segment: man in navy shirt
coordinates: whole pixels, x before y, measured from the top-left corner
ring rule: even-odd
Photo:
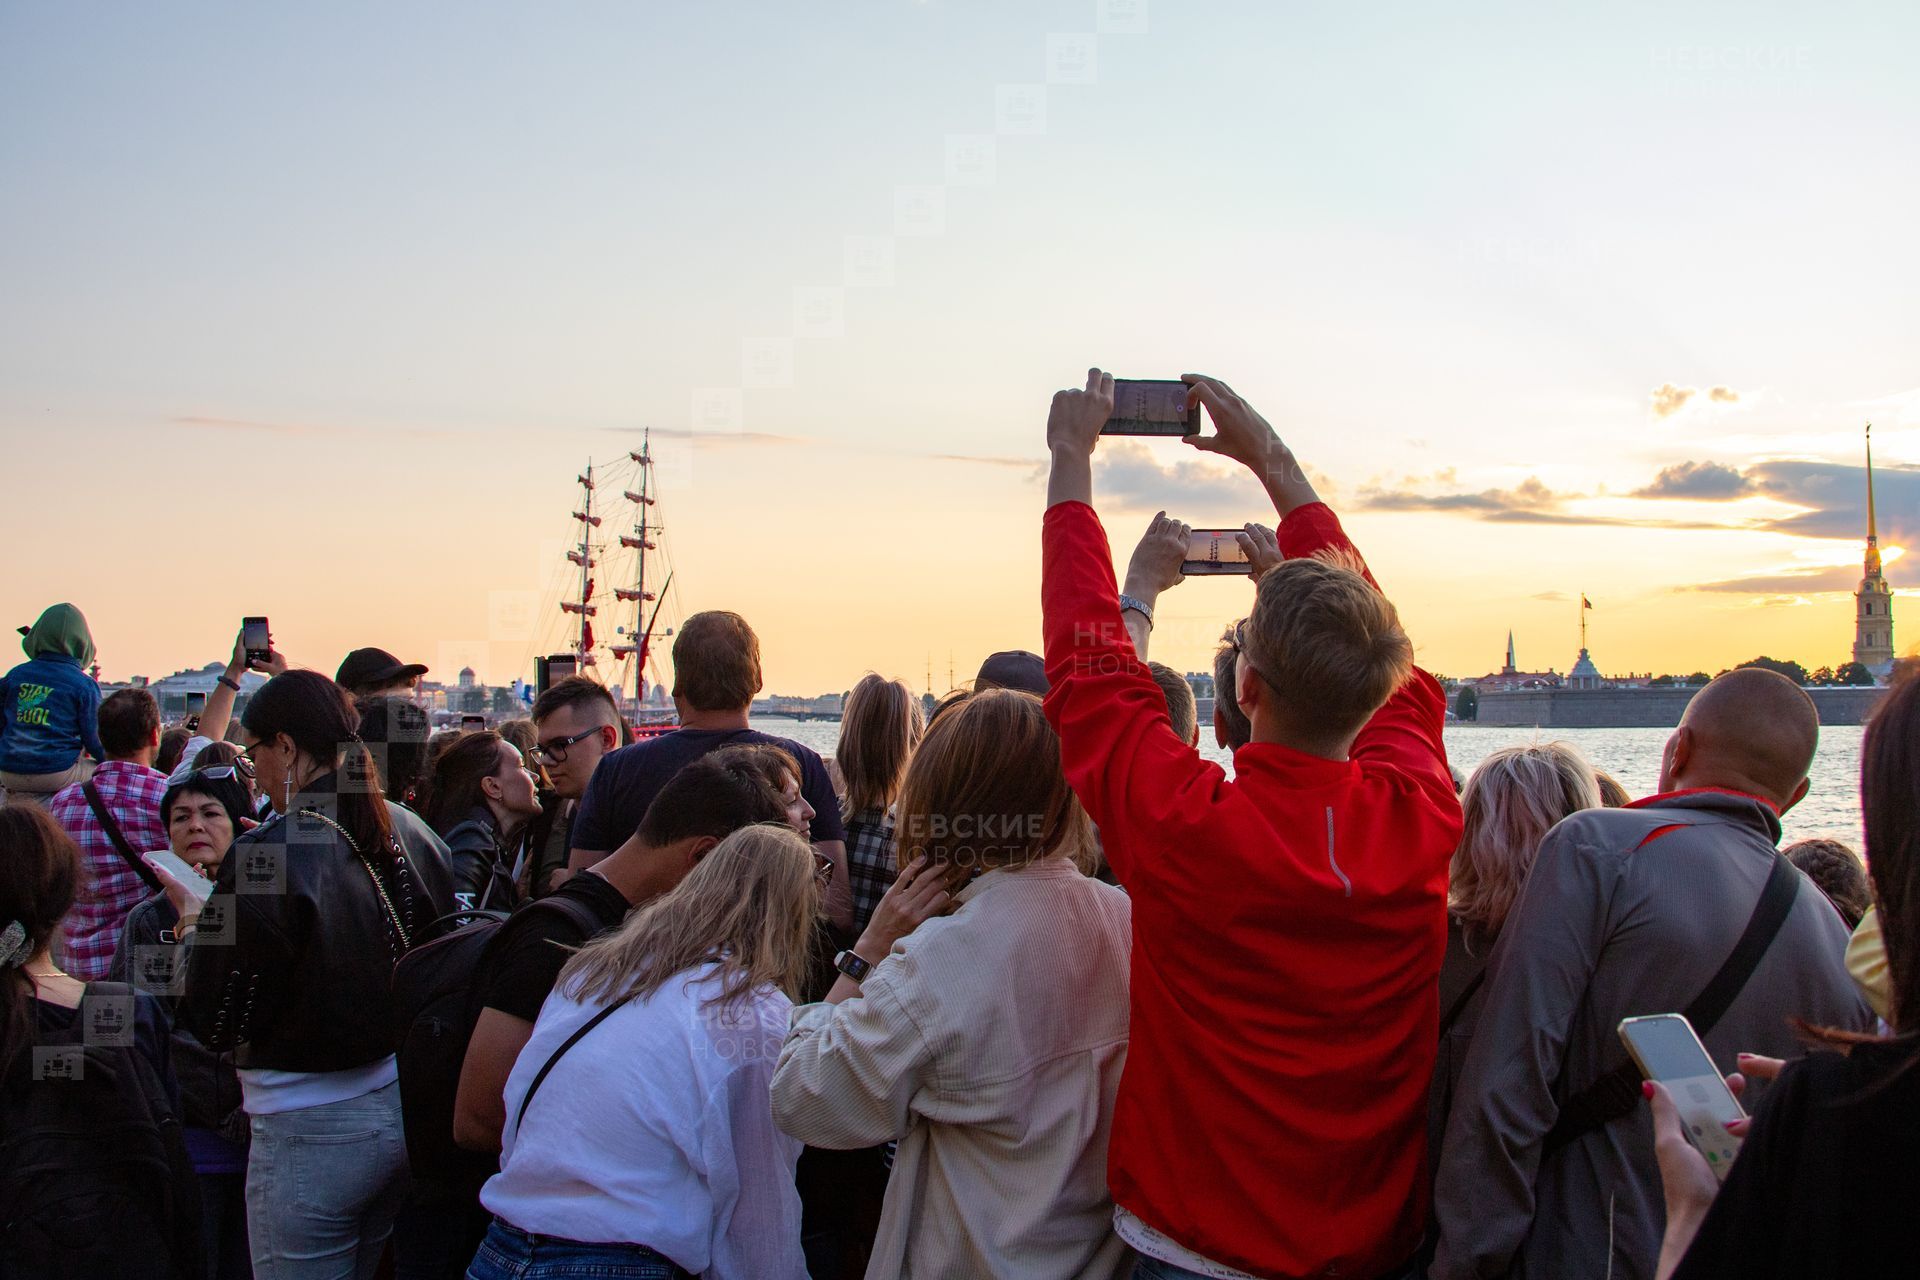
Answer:
[[[837,864],[827,890],[827,918],[844,929],[851,927],[851,898],[845,868],[845,845],[840,806],[825,765],[814,751],[796,742],[755,731],[748,726],[749,706],[762,687],[759,641],[750,626],[738,614],[712,610],[688,617],[675,637],[672,653],[675,671],[673,695],[681,728],[608,753],[594,769],[574,822],[568,867],[577,872],[601,860],[632,836],[660,788],[685,765],[719,748],[742,743],[767,743],[791,753],[801,768],[801,793],[814,812],[810,833],[815,848]]]

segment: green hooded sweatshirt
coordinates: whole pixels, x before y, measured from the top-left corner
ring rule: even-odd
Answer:
[[[30,629],[25,630],[22,647],[29,659],[52,654],[62,654],[76,659],[83,668],[92,663],[97,651],[86,620],[79,609],[69,602],[48,607]]]

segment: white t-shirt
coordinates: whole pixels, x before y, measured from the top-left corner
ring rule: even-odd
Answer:
[[[802,1144],[774,1128],[768,1089],[786,1027],[791,1002],[768,986],[727,1005],[705,1003],[720,990],[712,963],[670,979],[648,998],[627,1003],[573,1045],[547,1074],[518,1128],[515,1123],[530,1083],[561,1045],[604,1006],[577,1004],[558,990],[548,998],[503,1091],[507,1117],[499,1173],[487,1182],[480,1198],[487,1209],[522,1231],[582,1242],[644,1244],[708,1280],[806,1280],[795,1169]]]

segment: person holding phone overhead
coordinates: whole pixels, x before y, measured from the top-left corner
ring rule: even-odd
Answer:
[[[246,1190],[248,1225],[255,1275],[261,1280],[373,1276],[407,1180],[390,1004],[392,965],[452,903],[447,849],[418,816],[384,799],[365,747],[357,738],[355,708],[341,687],[314,671],[294,670],[276,676],[252,698],[242,718],[245,753],[276,816],[237,838],[214,878],[214,894],[204,907],[185,885],[161,873],[175,910],[184,979],[179,1018],[210,1050],[234,1049],[251,1133]]]

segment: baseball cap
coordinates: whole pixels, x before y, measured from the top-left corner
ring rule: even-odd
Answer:
[[[975,681],[975,689],[999,687],[1017,690],[1044,697],[1049,688],[1043,661],[1039,656],[1028,651],[1015,650],[993,653],[982,663]]]
[[[335,676],[335,682],[350,690],[375,687],[417,677],[426,673],[429,668],[423,664],[406,664],[385,650],[369,647],[352,650],[344,659]]]

